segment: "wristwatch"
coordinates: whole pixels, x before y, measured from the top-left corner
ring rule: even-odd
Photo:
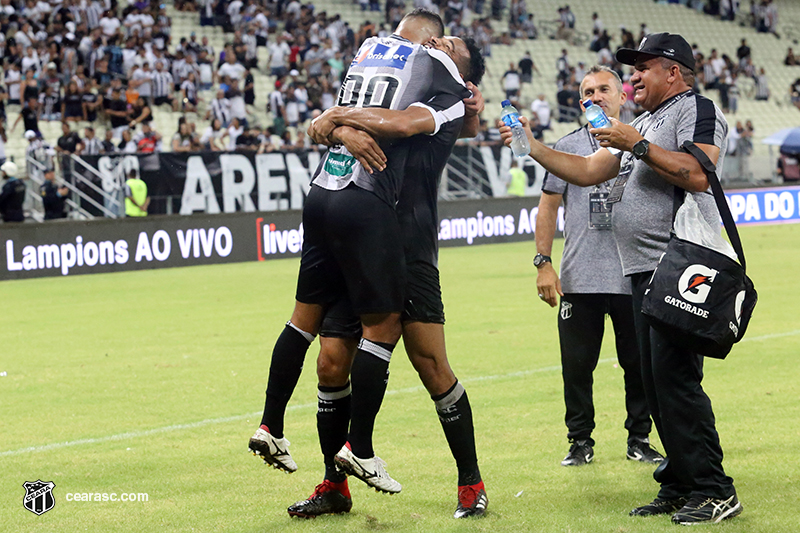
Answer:
[[[641,159],[648,154],[650,142],[647,139],[643,139],[633,145],[632,149],[632,153],[636,159]]]
[[[543,255],[544,254],[537,253],[533,260],[533,264],[537,269],[545,263],[552,263],[551,257]]]

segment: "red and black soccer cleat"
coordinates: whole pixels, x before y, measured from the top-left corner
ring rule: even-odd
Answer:
[[[315,488],[314,492],[308,499],[295,503],[288,508],[288,515],[304,518],[314,518],[319,515],[326,514],[333,514],[346,513],[350,511],[352,507],[352,502],[346,478],[342,483],[334,483],[328,480],[325,480]]]
[[[483,480],[476,485],[458,486],[458,505],[453,518],[464,518],[474,516],[480,516],[484,515],[488,502],[488,498],[485,490]]]

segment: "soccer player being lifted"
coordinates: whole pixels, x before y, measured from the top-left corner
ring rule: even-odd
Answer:
[[[286,404],[297,381],[305,352],[312,337],[310,334],[301,343],[296,335],[292,335],[291,331],[296,331],[290,325],[284,332],[284,336],[291,338],[294,337],[295,342],[294,353],[286,351],[281,355],[277,346],[273,358],[273,362],[270,371],[270,378],[268,387],[266,408],[262,427],[251,440],[251,448],[263,456],[269,462],[291,472],[297,468],[286,450],[288,444],[282,436],[283,417]],[[370,354],[360,358],[365,364],[355,363],[354,368],[354,381],[358,381],[355,376],[364,376],[368,382],[379,382],[377,394],[364,393],[373,397],[377,396],[377,402],[362,402],[357,400],[353,401],[354,405],[365,405],[369,403],[377,403],[377,406],[367,407],[371,413],[362,420],[369,420],[368,428],[365,432],[370,453],[362,453],[362,456],[369,457],[368,461],[375,465],[382,471],[380,467],[380,460],[374,457],[369,440],[372,429],[371,422],[376,414],[385,389],[384,380],[388,366],[388,361],[368,352]],[[441,34],[441,23],[437,17],[417,12],[412,16],[408,17],[398,29],[402,36],[411,33],[411,37],[417,42],[425,41],[432,35]],[[449,372],[452,378],[444,389],[445,394],[451,388],[458,389],[455,385],[455,379],[445,361],[443,367],[441,359],[431,360],[433,369],[436,375],[445,375]],[[456,418],[468,426],[469,437],[467,441],[473,443],[464,445],[472,450],[471,454],[474,460],[474,438],[472,438],[472,430],[471,417],[468,413],[462,417],[450,417]],[[366,168],[372,167],[379,168],[385,163],[381,152],[376,159],[360,159]],[[344,443],[343,439],[332,453],[326,453],[326,461],[332,466],[333,456]],[[396,484],[395,488],[391,486],[387,487],[395,491],[399,490],[399,484],[384,475],[382,481]],[[476,486],[480,481],[480,475],[477,471],[477,460],[470,461],[465,462],[473,462],[475,475],[472,477],[477,479]],[[326,401],[343,404],[350,403],[349,395],[345,394],[339,403],[335,399]],[[347,127],[339,127],[335,133],[341,138],[348,129]],[[424,30],[431,33],[427,36],[421,36],[419,32],[414,36],[413,31],[420,32],[419,26],[423,26]],[[452,121],[440,119],[438,124],[434,120],[434,127],[439,127],[443,124],[447,124]],[[447,43],[447,53],[455,53],[453,43]],[[435,220],[431,228],[433,237],[432,241],[435,251]],[[462,404],[466,402],[466,395],[459,394],[455,401],[461,400]],[[430,117],[432,112],[417,107],[417,111],[422,111]],[[333,470],[332,477],[339,478],[334,469],[330,468],[327,470]],[[332,312],[330,309],[327,316],[336,315],[335,308]],[[405,136],[413,133],[411,129],[404,131]],[[279,364],[277,358],[283,358],[285,364]],[[340,410],[345,414],[349,409],[345,406]],[[432,388],[429,384],[429,390],[441,389],[441,386]],[[476,106],[478,98],[473,101],[467,101]],[[345,439],[347,429],[345,424],[343,432]],[[422,22],[425,24],[410,24],[410,22]],[[377,379],[371,378],[373,374],[378,375]],[[349,370],[349,364],[345,364],[344,368]],[[326,391],[321,389],[321,398]],[[433,26],[433,30],[425,28],[426,23],[429,28]],[[433,195],[435,209],[435,189]],[[353,147],[354,152],[358,151],[357,147]],[[441,353],[444,353],[442,341]],[[352,349],[345,349],[346,354]],[[356,342],[350,341],[353,347]],[[291,359],[284,356],[291,355]],[[413,25],[417,27],[412,31]],[[266,431],[268,426],[270,434]],[[320,361],[325,361],[324,356]],[[436,24],[430,24],[432,20]],[[464,455],[470,455],[469,451]],[[458,461],[460,465],[464,461]],[[479,104],[482,106],[482,99]],[[458,91],[463,91],[463,87]],[[347,420],[349,416],[343,418]],[[323,382],[322,376],[320,382]],[[371,466],[367,463],[367,467]]]
[[[314,227],[326,226],[313,218],[321,210],[324,216],[325,209],[319,209],[312,201],[321,188],[333,187],[341,182],[345,181],[344,191],[349,191],[352,195],[353,189],[360,187],[368,191],[371,184],[374,196],[381,196],[381,191],[376,190],[380,180],[365,184],[358,179],[354,180],[355,188],[345,180],[356,172],[347,172],[346,167],[355,168],[357,172],[361,170],[357,165],[364,169],[369,178],[372,168],[380,169],[385,174],[394,161],[400,163],[400,173],[405,160],[403,149],[408,149],[408,143],[389,144],[388,159],[384,159],[382,153],[379,160],[371,160],[360,158],[355,162],[349,152],[334,149],[329,152],[328,159],[333,153],[333,164],[322,166],[325,175],[316,177],[315,184],[309,196],[304,214],[306,231],[306,242],[304,246],[304,261],[305,265],[301,265],[301,278],[298,283],[298,300],[291,320],[278,340],[273,356],[267,393],[267,398],[262,426],[256,433],[250,443],[252,449],[261,455],[268,462],[279,468],[293,472],[297,467],[288,452],[288,442],[283,436],[283,417],[286,405],[299,376],[306,350],[318,330],[323,313],[330,310],[330,305],[345,293],[331,295],[318,303],[313,303],[303,300],[311,300],[307,294],[303,294],[304,266],[306,275],[322,272],[327,265],[312,261],[316,247],[323,248],[339,240],[345,240],[337,235],[326,235],[317,241]],[[378,81],[385,85],[381,88],[384,99],[392,91],[396,92],[397,86],[392,84],[391,77],[385,74],[387,68],[400,66],[399,70],[406,68],[407,86],[413,85],[413,81],[436,80],[439,85],[444,84],[440,89],[432,90],[427,94],[416,99],[425,101],[428,105],[421,109],[424,114],[432,118],[433,128],[431,132],[463,115],[464,111],[461,99],[470,96],[459,77],[457,81],[453,74],[458,72],[451,61],[449,67],[444,65],[448,62],[441,58],[433,60],[426,53],[418,64],[411,54],[404,63],[396,64],[396,59],[400,54],[389,52],[390,45],[397,51],[397,46],[404,46],[408,49],[405,53],[413,51],[407,46],[410,42],[398,36],[391,36],[388,43],[374,42],[365,44],[354,63],[355,70],[347,80],[340,96],[340,103],[363,105],[364,100],[358,93],[364,85],[374,88],[373,82],[378,75]],[[320,403],[325,402],[327,406],[320,409],[319,422],[321,434],[326,433],[326,419],[334,419],[338,422],[332,425],[339,427],[338,421],[344,420],[344,425],[337,439],[332,440],[337,443],[335,450],[327,449],[323,445],[326,462],[326,481],[320,488],[343,483],[346,492],[346,483],[341,474],[335,467],[333,459],[346,440],[347,422],[349,420],[350,388],[346,378],[350,365],[346,357],[342,364],[336,368],[344,370],[345,383],[327,383],[324,374],[320,374]],[[356,303],[359,298],[363,299],[363,295],[355,294],[356,298],[351,298],[355,312],[359,313],[365,326],[363,338],[359,343],[359,354],[367,354],[360,358],[365,364],[356,364],[353,369],[354,374],[363,375],[366,381],[374,381],[374,375],[379,383],[384,381],[389,358],[396,338],[388,342],[376,341],[369,338],[368,329],[370,324],[364,322],[365,306],[363,302]],[[438,17],[419,11],[409,15],[398,30],[403,35],[408,35],[418,42],[426,41],[432,35],[441,34],[441,23]],[[351,145],[363,142],[363,138],[353,133],[361,133],[342,126],[331,136],[334,141],[347,145],[349,140]],[[439,43],[444,52],[443,56],[464,55],[467,47],[461,40],[455,42],[443,41]],[[354,405],[364,405],[372,414],[362,417],[358,416],[354,412],[354,418],[373,421],[385,388],[384,383],[380,389],[377,405],[373,406],[371,402],[354,400]],[[441,72],[435,76],[429,71],[426,76],[412,76],[414,65],[424,66],[424,61],[429,61]],[[396,242],[401,248],[401,255],[393,258],[401,264],[390,265],[389,271],[394,274],[393,279],[403,279],[402,271],[404,266],[401,241],[398,237]],[[384,236],[377,242],[362,242],[361,250],[369,255],[373,248],[385,246],[392,241]],[[453,398],[454,403],[464,398],[462,403],[466,402],[466,398],[455,384],[454,376],[449,384],[455,394],[444,395]],[[361,203],[345,206],[347,214],[356,212],[363,217],[365,206]],[[461,105],[461,115],[447,112],[457,104]],[[370,445],[370,452],[367,456],[373,464],[381,465],[379,461],[372,453]],[[328,275],[328,282],[332,277],[339,289],[348,284]],[[472,68],[468,60],[460,62],[463,71]],[[429,96],[431,94],[440,94],[443,101],[447,101],[446,105]],[[473,478],[480,482],[476,459]],[[406,288],[404,283],[400,288],[401,293],[398,311],[402,309],[402,291]],[[471,438],[471,416],[464,415],[464,421],[469,418],[469,432]],[[379,72],[367,70],[369,67],[384,68]],[[366,434],[371,435],[372,428],[371,421]],[[369,98],[374,99],[376,95],[368,91]],[[395,173],[387,181],[398,178]],[[387,204],[393,206],[391,195]],[[355,265],[363,271],[365,265]],[[400,275],[396,274],[396,267],[400,267]],[[369,202],[369,198],[362,195],[362,199]],[[395,315],[399,325],[399,311]],[[334,189],[340,195],[343,189]],[[382,46],[381,51],[377,50],[376,45]],[[380,287],[383,292],[388,292],[385,287]],[[416,46],[413,53],[420,53]],[[363,182],[363,174],[357,175]],[[358,246],[352,251],[358,254]],[[376,396],[366,391],[367,396]],[[411,25],[412,20],[419,24]],[[391,104],[397,101],[396,96],[393,102],[387,102]],[[433,233],[435,243],[435,225]],[[323,352],[323,361],[327,360]],[[474,443],[471,447],[474,455]],[[394,217],[393,210],[389,216]],[[362,279],[356,278],[360,284]],[[391,105],[389,107],[404,107]],[[453,94],[459,96],[454,99]],[[343,491],[336,491],[341,495]],[[412,134],[406,131],[406,135]],[[385,213],[380,214],[385,217]]]
[[[475,135],[478,124],[476,120],[453,120],[439,125],[436,115],[418,104],[402,111],[334,107],[315,121],[310,130],[312,137],[318,142],[326,142],[328,132],[339,126],[357,127],[380,139],[410,136],[411,147],[405,166],[405,178],[396,210],[402,233],[407,270],[407,282],[402,319],[404,342],[411,361],[434,401],[447,439],[458,466],[459,502],[455,517],[482,515],[488,502],[477,464],[471,411],[466,392],[453,373],[447,361],[444,338],[444,313],[439,282],[437,234],[438,221],[437,202],[439,179],[457,137]],[[389,367],[379,366],[375,360],[358,353],[353,364],[352,383],[353,394],[349,441],[337,454],[335,461],[344,471],[385,492],[399,492],[401,485],[389,477],[374,454],[371,440],[373,423],[385,391],[386,380],[374,378]],[[432,46],[450,56],[457,64],[462,77],[478,84],[484,69],[480,53],[470,44],[457,39],[433,39]],[[347,340],[333,338],[329,324],[336,322],[330,314],[323,322],[322,352],[317,373],[330,375],[336,363],[325,359],[327,353],[340,353]],[[476,118],[483,105],[481,94],[470,84],[478,100],[467,102],[476,106],[469,114]],[[447,115],[462,115],[463,101],[452,99]],[[372,365],[375,370],[362,377],[360,367]],[[329,349],[332,344],[340,348]]]

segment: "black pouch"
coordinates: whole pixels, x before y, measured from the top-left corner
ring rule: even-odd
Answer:
[[[740,262],[735,261],[723,254],[700,245],[679,238],[673,234],[644,295],[642,312],[653,327],[684,348],[708,357],[724,359],[735,344],[743,338],[757,301],[757,293],[751,280],[746,276],[746,262],[739,235],[728,206],[713,163],[696,145],[687,140],[682,146],[701,163],[706,173],[727,234]],[[676,193],[676,212],[679,201]]]

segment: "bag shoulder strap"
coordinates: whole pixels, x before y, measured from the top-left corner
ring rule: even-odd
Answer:
[[[673,229],[675,223],[676,217],[679,209],[685,201],[686,190],[674,185],[673,190],[673,198],[672,219]]]
[[[744,270],[746,271],[746,261],[738,230],[734,221],[725,197],[723,190],[716,173],[716,167],[705,153],[691,141],[688,140],[683,143],[682,148],[696,158],[701,165],[707,176],[719,212],[723,222],[724,227],[734,249]]]

